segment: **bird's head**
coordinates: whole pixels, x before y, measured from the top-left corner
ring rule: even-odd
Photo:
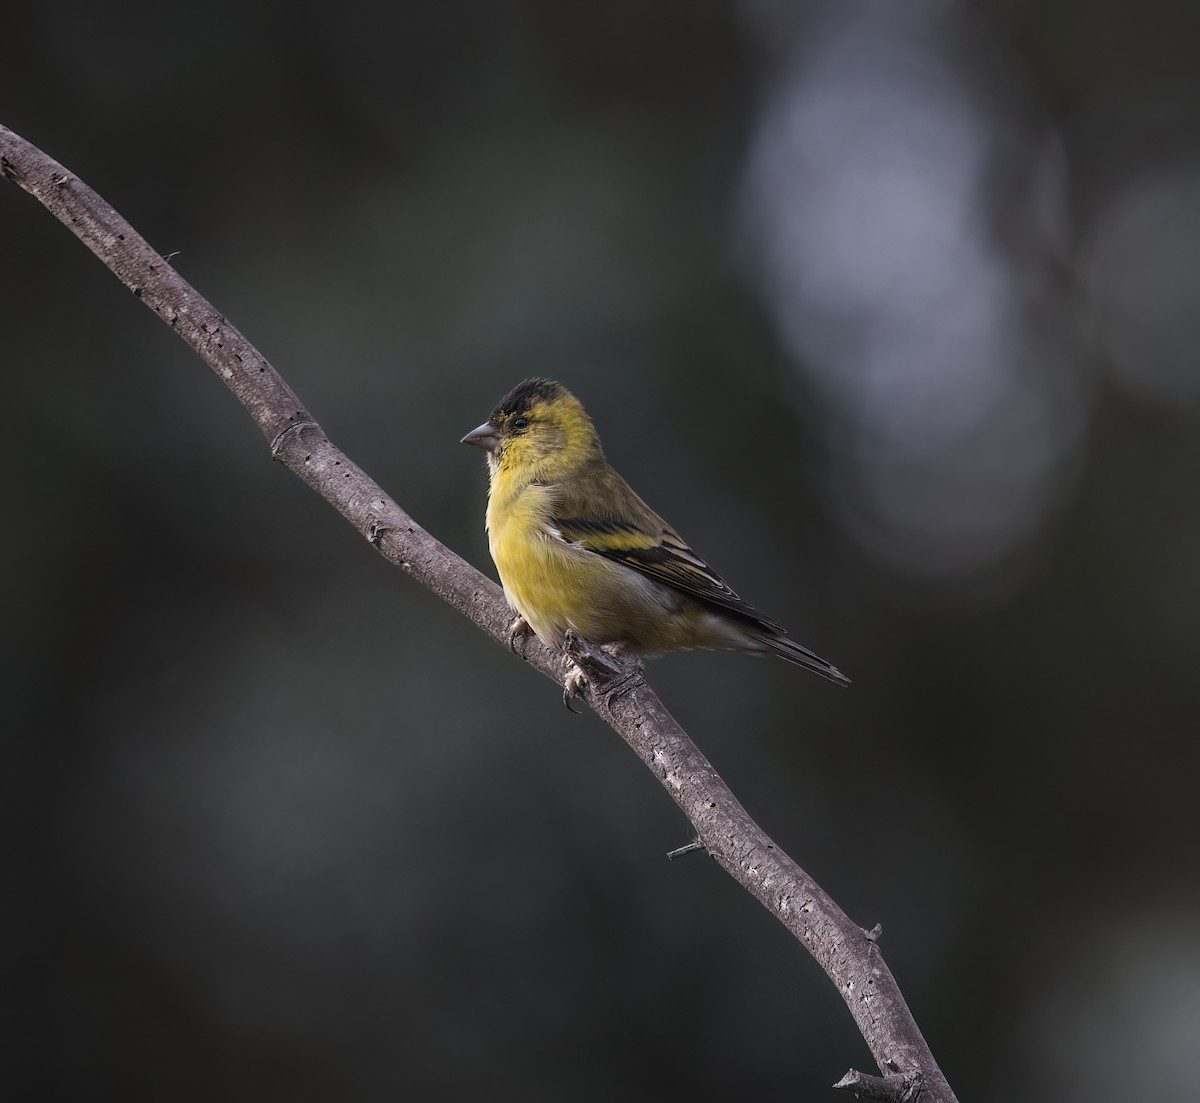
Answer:
[[[491,471],[510,471],[536,478],[560,477],[586,461],[602,454],[597,433],[581,403],[563,385],[551,380],[536,378],[522,382],[501,400],[487,421],[462,438],[462,442],[483,448],[487,452]]]

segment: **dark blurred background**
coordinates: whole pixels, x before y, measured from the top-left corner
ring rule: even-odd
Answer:
[[[598,421],[612,459],[747,598],[856,679],[847,693],[780,663],[704,653],[659,660],[650,679],[751,811],[865,928],[882,921],[884,953],[962,1100],[1153,1101],[1194,1097],[1200,1022],[1197,777],[1200,514],[1200,7],[1168,2],[874,0],[400,4],[60,3],[7,11],[0,118],[94,186],[270,357],[337,442],[437,536],[488,572],[481,457],[456,443],[523,376],[549,373],[576,389]],[[7,1098],[39,1100],[833,1100],[828,1084],[869,1057],[833,987],[772,919],[701,855],[668,864],[688,825],[616,737],[390,566],[270,457],[250,422],[206,368],[29,197],[0,188],[0,285],[9,444],[4,753]]]

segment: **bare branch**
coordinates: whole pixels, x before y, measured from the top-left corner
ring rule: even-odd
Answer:
[[[74,175],[14,133],[0,126],[0,173],[34,196],[87,245],[126,286],[194,349],[242,403],[269,442],[272,455],[317,491],[389,560],[457,609],[507,650],[512,645],[511,615],[497,586],[423,530],[329,439],[268,361],[109,205]],[[818,961],[840,991],[885,1079],[863,1076],[848,1086],[866,1096],[876,1081],[893,1094],[868,1096],[886,1100],[917,1098],[895,1093],[896,1083],[916,1084],[922,1103],[954,1103],[954,1098],[880,953],[874,937],[854,924],[811,878],[764,834],[645,682],[639,665],[620,658],[589,662],[589,656],[574,654],[590,677],[582,697],[623,738],[660,781],[695,827],[698,844],[781,921]],[[519,652],[527,663],[561,683],[565,657],[529,637]]]

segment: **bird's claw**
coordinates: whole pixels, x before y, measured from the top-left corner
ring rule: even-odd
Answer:
[[[583,689],[588,685],[588,678],[579,665],[572,662],[568,666],[567,672],[563,684],[563,702],[568,711],[578,714],[579,710],[574,709],[571,704],[572,699],[582,696]]]
[[[511,650],[515,653],[518,651],[517,644],[518,639],[522,639],[532,631],[530,624],[522,615],[518,614],[509,626],[509,645]]]
[[[602,699],[610,709],[615,700],[643,684],[641,664],[623,643],[617,642],[597,646],[585,640],[572,631],[568,631],[563,642],[564,664],[567,672],[564,682],[564,703],[572,712],[570,699],[581,696],[585,687],[593,687],[598,700]]]

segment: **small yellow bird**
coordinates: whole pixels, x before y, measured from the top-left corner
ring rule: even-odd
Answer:
[[[636,653],[649,654],[697,648],[768,652],[844,685],[850,682],[837,668],[791,639],[780,625],[764,618],[748,605],[636,494],[606,460],[597,431],[580,402],[564,386],[548,379],[529,379],[502,398],[487,421],[461,439],[487,451],[490,479],[486,525],[492,554],[509,604],[545,644],[562,649],[569,630],[591,644],[619,643]]]

